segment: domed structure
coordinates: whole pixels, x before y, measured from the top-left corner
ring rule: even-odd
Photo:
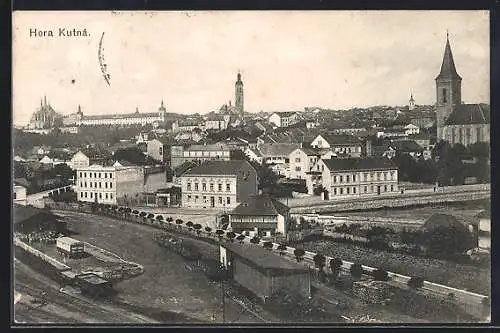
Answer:
[[[46,96],[41,102],[40,107],[32,114],[29,125],[29,129],[47,129],[52,128],[55,126],[60,126],[62,121],[62,116],[57,113],[53,108],[47,101]]]

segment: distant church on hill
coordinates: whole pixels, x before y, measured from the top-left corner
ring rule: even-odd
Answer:
[[[447,32],[447,37],[443,61],[441,67],[441,71],[435,80],[436,84],[436,92],[437,136],[438,140],[448,141],[451,145],[459,143],[466,146],[479,142],[490,142],[490,106],[485,104],[466,104],[462,103],[461,88],[462,79],[457,72],[454,61],[448,35]]]

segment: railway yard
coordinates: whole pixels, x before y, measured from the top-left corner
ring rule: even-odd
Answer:
[[[153,234],[158,230],[149,226],[85,213],[64,211],[54,212],[68,223],[68,228],[75,233],[72,237],[82,241],[94,244],[114,253],[120,257],[138,263],[144,267],[144,274],[115,283],[114,288],[118,293],[113,299],[107,301],[88,299],[82,295],[61,291],[61,286],[38,274],[25,274],[27,267],[21,264],[16,265],[16,291],[23,295],[15,307],[15,320],[21,322],[91,322],[107,323],[111,322],[132,323],[144,322],[153,323],[203,323],[207,324],[226,323],[281,323],[294,320],[283,318],[265,309],[251,298],[241,293],[239,288],[230,282],[225,283],[224,311],[222,311],[222,294],[221,283],[210,281],[202,272],[178,255],[161,247],[152,240]],[[314,300],[331,315],[321,321],[335,323],[345,322],[345,318],[368,316],[376,322],[404,323],[428,321],[399,313],[394,313],[383,307],[364,304],[357,299],[333,288],[320,287],[314,296]],[[206,257],[218,258],[219,246],[195,239],[191,240]],[[48,303],[40,307],[26,301],[26,294],[36,298],[44,292],[48,293],[42,298]],[[90,319],[92,312],[101,311],[100,307],[116,313],[116,316],[104,315],[96,315]],[[64,311],[47,311],[51,306],[67,307]],[[28,280],[36,278],[46,281],[43,285]],[[83,304],[75,308],[75,298]],[[117,316],[125,316],[117,321]],[[37,290],[30,289],[34,284]],[[341,309],[339,303],[345,304]]]

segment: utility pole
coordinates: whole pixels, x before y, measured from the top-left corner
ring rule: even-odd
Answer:
[[[224,323],[226,322],[225,309],[225,296],[224,283],[224,279],[221,279],[221,283],[222,297],[222,323]]]

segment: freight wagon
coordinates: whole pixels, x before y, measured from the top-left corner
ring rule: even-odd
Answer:
[[[111,282],[100,277],[95,274],[91,273],[86,273],[84,274],[80,274],[75,277],[74,281],[74,285],[78,287],[84,293],[93,296],[108,296],[114,294],[114,290]]]
[[[84,247],[84,243],[75,239],[68,237],[60,237],[56,239],[56,243],[57,251],[64,256],[71,258],[79,258],[85,255]]]
[[[161,246],[171,250],[180,255],[185,259],[189,261],[199,260],[202,256],[201,252],[198,249],[195,245],[181,238],[176,238],[168,234],[164,233],[157,233],[153,235],[153,240]]]

